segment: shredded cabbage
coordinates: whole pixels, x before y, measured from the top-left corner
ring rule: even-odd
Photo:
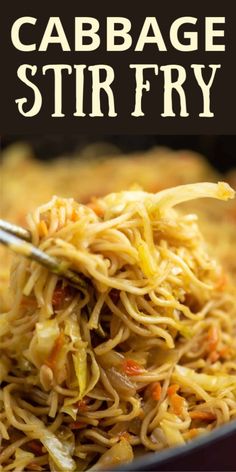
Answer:
[[[121,439],[121,441],[106,451],[94,466],[90,468],[87,472],[99,470],[108,469],[117,465],[122,464],[126,464],[132,461],[134,456],[133,455],[133,451],[131,445],[125,439]]]
[[[85,392],[87,383],[87,353],[85,348],[82,348],[75,353],[77,354],[73,354],[73,360],[76,376],[78,383],[80,394],[80,398],[82,398]]]
[[[15,452],[15,470],[24,470],[26,466],[30,464],[30,462],[32,462],[34,458],[34,454],[31,453],[20,448],[17,448]]]
[[[68,415],[75,421],[77,416],[78,408],[77,406],[74,406],[74,404],[70,405],[66,405],[64,401],[64,404],[62,408],[60,410],[61,413],[66,413]]]
[[[57,321],[53,320],[45,320],[47,321],[40,322],[36,324],[36,329],[27,354],[27,358],[31,361],[37,366],[41,365],[45,362],[52,350],[54,346],[55,342],[58,337],[60,333],[59,327]]]
[[[146,201],[158,205],[159,210],[161,207],[161,212],[173,207],[180,203],[199,198],[215,198],[221,200],[226,200],[234,198],[235,194],[234,190],[225,182],[218,182],[218,184],[201,182],[199,183],[184,185],[172,188],[169,188],[152,195],[146,192],[137,190],[138,191],[124,191],[117,193],[112,193],[102,199],[108,206],[113,214],[122,213],[127,204]]]
[[[66,472],[70,472],[75,470],[76,465],[69,452],[67,444],[62,443],[48,428],[44,428],[39,431],[39,437],[42,443],[47,450],[51,457],[54,462],[60,471]]]
[[[185,442],[182,435],[178,429],[172,427],[166,420],[162,420],[160,423],[160,425],[165,435],[166,439],[167,442],[169,446],[175,446],[183,444],[185,444]]]
[[[81,336],[79,327],[79,323],[77,318],[76,315],[72,314],[69,319],[66,319],[65,324],[65,334],[70,337],[70,338],[72,341],[76,346],[76,347],[81,344]]]
[[[172,375],[173,380],[181,383],[181,380],[185,378],[196,383],[204,389],[209,392],[215,392],[231,386],[236,386],[236,376],[230,375],[223,375],[217,374],[211,375],[202,373],[198,373],[191,369],[180,365],[176,365],[175,369]]]
[[[146,277],[149,278],[153,277],[157,271],[157,267],[156,267],[154,259],[151,254],[148,246],[146,242],[145,241],[141,241],[138,246],[138,251],[141,269]]]

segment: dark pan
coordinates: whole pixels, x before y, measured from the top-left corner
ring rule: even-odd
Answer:
[[[147,454],[129,464],[115,469],[115,472],[119,472],[165,471],[236,471],[236,421],[233,421],[202,437],[194,440],[186,445],[175,448],[171,448],[161,452]]]

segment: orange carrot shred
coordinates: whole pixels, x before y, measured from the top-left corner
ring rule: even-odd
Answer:
[[[227,285],[228,279],[227,274],[224,272],[223,271],[217,282],[215,286],[216,289],[220,291],[224,290],[225,286]]]
[[[74,423],[70,423],[69,426],[71,430],[76,430],[81,429],[85,427],[85,423],[79,422],[72,422]]]
[[[46,236],[47,236],[48,232],[48,229],[45,221],[43,220],[39,222],[38,227],[39,234],[41,237]]]
[[[162,389],[160,382],[156,382],[152,384],[151,389],[151,396],[153,400],[159,401],[161,397]]]
[[[124,439],[129,442],[130,440],[130,434],[126,431],[123,432],[118,434],[119,439]]]
[[[207,337],[208,343],[208,347],[209,351],[215,351],[218,343],[219,341],[219,335],[218,328],[215,326],[211,326],[208,331]]]
[[[193,410],[195,411],[191,411],[189,414],[191,418],[191,419],[196,420],[194,419],[198,420],[209,421],[213,421],[216,419],[216,415],[210,412],[197,410]]]
[[[65,337],[63,332],[60,332],[59,336],[58,337],[55,342],[51,352],[45,364],[53,370],[55,367],[58,357],[59,354],[64,344]]]
[[[89,203],[86,205],[93,210],[97,215],[97,216],[101,217],[104,216],[104,211],[103,209],[99,204],[97,200],[98,199],[94,199]]]
[[[143,373],[143,368],[135,361],[131,359],[126,359],[125,361],[124,359],[122,366],[125,373],[129,376],[135,376]]]
[[[226,346],[219,351],[220,357],[228,359],[230,357],[231,353],[231,349],[227,346]]]
[[[176,394],[171,395],[171,405],[175,414],[178,416],[182,415],[183,413],[184,404],[184,400],[182,397],[175,393]]]
[[[79,218],[78,214],[74,208],[71,215],[71,220],[74,222],[76,222]]]
[[[171,396],[177,392],[179,390],[180,386],[177,384],[173,384],[171,385],[170,385],[167,391],[168,395]]]
[[[187,438],[190,439],[194,438],[195,437],[199,434],[199,432],[197,428],[191,428],[186,434]]]
[[[87,403],[88,403],[86,398],[84,398],[84,399],[77,402],[77,406],[80,411],[86,411],[87,409]]]
[[[219,359],[220,355],[217,351],[212,351],[208,357],[209,361],[212,363],[214,363]]]

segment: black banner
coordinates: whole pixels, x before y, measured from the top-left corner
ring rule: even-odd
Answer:
[[[1,15],[1,89],[0,132],[13,134],[34,133],[73,134],[77,133],[124,134],[234,134],[236,130],[235,118],[236,100],[236,37],[234,21],[234,2],[209,1],[205,2],[174,1],[112,2],[34,2],[30,1],[14,2],[9,0],[4,6],[4,11]]]

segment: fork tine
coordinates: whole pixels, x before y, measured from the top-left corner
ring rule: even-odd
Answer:
[[[82,279],[81,279],[77,273],[69,269],[68,268],[68,264],[64,261],[60,261],[56,258],[47,254],[36,247],[32,244],[10,233],[0,228],[0,242],[6,246],[7,246],[16,253],[35,261],[39,263],[46,268],[51,272],[66,279],[74,286],[79,289],[83,291],[84,288],[86,288],[86,282]]]
[[[24,240],[30,242],[31,240],[31,235],[30,231],[22,227],[9,222],[4,220],[0,219],[0,229],[1,229]]]

